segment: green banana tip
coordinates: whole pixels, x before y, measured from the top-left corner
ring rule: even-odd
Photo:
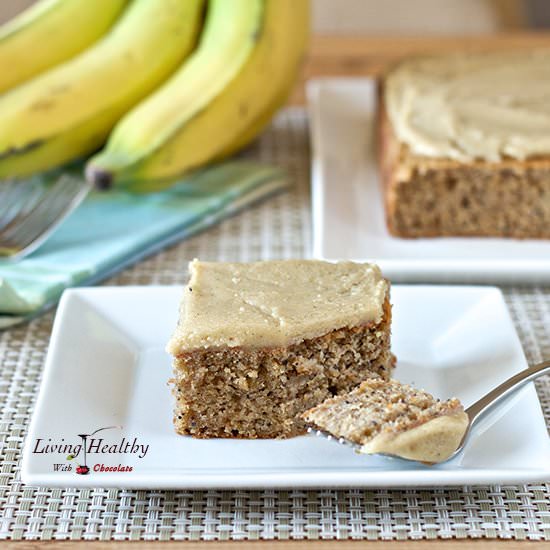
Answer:
[[[96,189],[101,190],[107,190],[111,188],[113,184],[113,178],[112,173],[106,170],[100,168],[92,164],[88,164],[85,170],[85,174],[86,180],[92,184]]]

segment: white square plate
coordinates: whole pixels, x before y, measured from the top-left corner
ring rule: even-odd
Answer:
[[[223,487],[366,486],[375,487],[528,482],[550,478],[550,449],[545,424],[534,387],[530,384],[501,406],[476,429],[463,455],[444,465],[429,467],[383,458],[355,454],[348,448],[310,435],[284,440],[199,440],[176,435],[172,427],[172,399],[167,382],[171,374],[171,360],[163,348],[176,323],[178,305],[182,290],[177,287],[104,287],[67,290],[63,295],[56,318],[41,389],[24,450],[22,476],[24,482],[35,485],[70,487],[190,488]],[[398,358],[396,377],[423,387],[441,397],[459,396],[467,406],[506,378],[526,367],[520,343],[499,290],[491,288],[439,286],[395,286],[392,290],[393,312],[393,348]],[[88,475],[76,475],[75,464],[84,464],[83,452],[70,461],[67,457],[81,441],[80,436],[108,426],[121,426],[96,433],[85,463],[91,470]],[[136,450],[148,445],[146,454],[130,452],[133,442]],[[133,469],[121,472],[96,471],[104,468]]]
[[[550,281],[550,240],[522,240],[487,238],[457,238],[403,239],[390,236],[385,223],[383,201],[375,154],[375,126],[377,103],[376,85],[373,79],[334,79],[312,80],[308,86],[312,142],[313,255],[317,258],[334,259],[368,259],[379,264],[385,275],[395,282],[471,282],[494,283],[515,282],[538,283]]]

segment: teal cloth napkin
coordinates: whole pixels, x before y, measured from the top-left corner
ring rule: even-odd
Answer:
[[[57,301],[66,287],[93,284],[147,255],[216,223],[225,217],[283,188],[287,184],[285,172],[277,168],[254,162],[237,160],[222,163],[195,173],[168,190],[154,194],[140,195],[118,191],[94,192],[69,216],[40,248],[29,256],[16,263],[0,262],[0,329],[12,325],[43,310]]]

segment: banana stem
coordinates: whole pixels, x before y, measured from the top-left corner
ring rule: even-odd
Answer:
[[[97,190],[102,191],[106,191],[112,188],[113,184],[113,180],[112,173],[98,168],[91,165],[86,166],[85,174],[86,180],[92,183]]]

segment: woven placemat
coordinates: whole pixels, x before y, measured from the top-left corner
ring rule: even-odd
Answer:
[[[194,540],[261,539],[336,539],[505,538],[550,540],[550,484],[533,485],[394,490],[279,490],[140,491],[105,489],[48,489],[25,486],[19,480],[21,449],[39,386],[53,318],[51,313],[28,324],[0,334],[0,538],[20,539],[153,540],[188,539]],[[286,167],[292,175],[293,185],[291,190],[224,222],[213,229],[144,261],[107,282],[112,285],[184,283],[186,277],[186,262],[192,258],[247,261],[257,259],[301,257],[309,253],[310,233],[309,182],[309,158],[306,115],[302,109],[292,109],[283,112],[248,155]],[[507,288],[505,294],[529,361],[533,363],[550,356],[550,292],[549,288]],[[550,421],[550,381],[548,376],[536,384],[548,425]]]

